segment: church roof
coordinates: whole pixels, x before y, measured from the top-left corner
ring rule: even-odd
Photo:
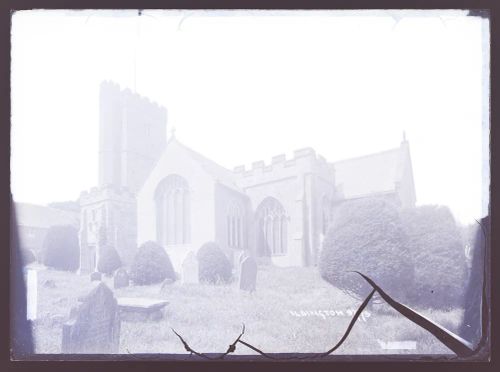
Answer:
[[[79,213],[33,204],[15,202],[15,212],[17,224],[19,226],[42,228],[48,228],[55,225],[71,225],[77,227],[79,226]]]
[[[403,170],[406,165],[405,146],[377,153],[335,162],[333,164],[335,172],[335,183],[345,198],[348,199],[366,196],[372,194],[392,192],[396,190],[397,183],[400,182],[403,175]]]
[[[403,178],[405,167],[410,166],[408,143],[404,140],[400,147],[389,150],[330,163],[333,167],[335,172],[335,185],[346,200],[376,194],[395,192],[397,185]],[[233,190],[243,194],[245,193],[235,182],[235,176],[233,172],[210,159],[186,146],[173,137],[168,143],[172,142],[179,146],[210,175],[219,183]]]
[[[243,190],[238,187],[234,181],[234,173],[230,170],[218,164],[212,160],[197,152],[188,147],[181,143],[174,137],[168,142],[174,141],[178,145],[183,148],[190,157],[195,161],[209,174],[218,182],[223,185],[231,189],[240,193],[244,193]]]

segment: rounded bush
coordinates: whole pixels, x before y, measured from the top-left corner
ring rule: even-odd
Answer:
[[[175,281],[176,277],[172,264],[168,255],[164,249],[158,244],[152,241],[148,241],[140,246],[135,256],[130,269],[130,277],[135,284],[140,285],[145,285],[159,283],[168,278]]]
[[[43,263],[45,266],[60,270],[71,271],[77,270],[79,266],[79,244],[77,231],[75,227],[68,225],[57,225],[49,228],[43,243]]]
[[[464,244],[458,227],[448,207],[428,205],[403,211],[402,215],[405,231],[408,238],[408,246],[414,263],[415,273],[415,283],[412,292],[412,306],[447,309],[462,305],[465,288],[465,282],[467,274],[467,262]]]
[[[23,265],[27,265],[36,261],[36,257],[34,253],[31,249],[25,248],[21,248],[21,255],[23,263]]]
[[[381,198],[368,198],[345,202],[337,209],[324,241],[319,263],[319,267],[322,278],[334,286],[359,299],[366,297],[373,288],[360,276],[352,271],[358,271],[373,279],[384,291],[398,299],[404,300],[408,289],[413,283],[413,265],[409,257],[406,240],[398,210],[395,205]]]
[[[207,242],[198,251],[197,255],[199,266],[199,281],[211,284],[228,283],[231,278],[231,263],[227,257],[216,243],[212,242]]]
[[[104,246],[101,251],[100,254],[97,266],[99,272],[110,275],[117,269],[122,266],[122,263],[119,255],[115,248],[108,246]]]

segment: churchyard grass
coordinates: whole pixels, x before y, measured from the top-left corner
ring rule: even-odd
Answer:
[[[355,311],[361,303],[320,279],[317,268],[279,268],[268,266],[260,266],[257,278],[257,290],[253,294],[239,290],[237,281],[227,285],[183,284],[178,281],[161,289],[161,285],[133,286],[113,290],[116,297],[148,297],[169,300],[164,319],[157,321],[135,322],[121,322],[120,353],[185,353],[183,345],[170,329],[174,328],[198,352],[224,352],[239,334],[243,323],[247,329],[242,339],[266,352],[323,352],[335,345],[344,332],[352,316],[348,309]],[[365,317],[357,322],[345,343],[337,350],[335,354],[427,353],[436,354],[451,352],[432,336],[391,309],[380,311],[375,307],[365,310]],[[37,353],[61,353],[62,324],[68,317],[71,307],[77,303],[78,296],[88,293],[94,284],[90,282],[89,276],[47,269],[39,271],[38,319],[34,321],[33,326]],[[457,331],[462,315],[460,308],[450,311],[420,311],[425,315],[453,331]],[[417,341],[417,350],[384,350],[380,344],[391,341]],[[242,345],[238,345],[235,354],[256,354]],[[109,287],[113,288],[112,278],[103,276],[103,280]],[[55,284],[54,288],[43,283],[51,279]]]

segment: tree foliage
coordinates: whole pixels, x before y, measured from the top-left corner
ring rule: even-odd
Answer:
[[[36,257],[34,253],[31,249],[25,248],[21,248],[21,255],[23,263],[23,265],[27,265],[36,261]]]
[[[149,240],[140,246],[133,260],[130,271],[130,277],[136,285],[145,285],[159,283],[168,278],[172,280],[176,280],[175,272],[169,257],[165,250],[158,243]]]
[[[60,270],[71,271],[77,270],[79,266],[79,244],[77,231],[75,227],[68,225],[57,225],[49,228],[43,243],[43,262],[45,266]]]
[[[197,254],[199,265],[199,281],[212,284],[225,283],[229,282],[231,278],[231,263],[224,253],[216,243],[212,242],[207,242],[199,250]]]
[[[320,272],[323,278],[333,285],[359,298],[364,298],[371,289],[364,280],[351,271],[359,271],[369,276],[390,294],[401,299],[406,299],[407,291],[413,284],[413,266],[410,259],[400,215],[397,207],[390,202],[380,198],[366,198],[352,201],[347,201],[340,205],[333,217],[332,222],[325,238],[319,264]]]
[[[403,211],[402,216],[415,271],[415,283],[413,289],[413,303],[421,307],[446,308],[457,306],[462,302],[467,270],[464,244],[460,231],[449,209],[443,206],[427,205]]]

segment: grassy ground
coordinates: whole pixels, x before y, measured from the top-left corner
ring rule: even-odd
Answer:
[[[236,283],[223,286],[187,285],[177,282],[161,290],[159,285],[129,287],[115,290],[116,297],[151,297],[169,300],[165,318],[157,322],[122,322],[119,353],[185,353],[182,344],[172,332],[171,327],[181,334],[191,347],[200,352],[224,352],[238,335],[244,322],[246,330],[243,340],[267,352],[325,352],[338,341],[344,332],[352,316],[349,310],[355,311],[360,303],[323,281],[315,268],[280,268],[265,266],[259,268],[257,291],[251,294],[239,290]],[[51,270],[40,270],[39,275],[38,319],[34,322],[34,333],[37,353],[60,353],[62,325],[80,295],[87,293],[93,285],[87,275],[80,276],[75,274]],[[417,341],[417,350],[398,353],[447,353],[451,352],[432,336],[391,309],[378,310],[372,306],[356,324],[347,340],[336,353],[341,354],[377,354],[399,352],[384,350],[379,342],[398,341]],[[448,312],[432,311],[421,311],[426,315],[454,332],[458,328],[463,312],[458,309]],[[255,354],[252,350],[238,344],[236,354]],[[47,287],[43,283],[49,279],[54,281],[56,288]],[[111,278],[103,279],[112,288]]]

